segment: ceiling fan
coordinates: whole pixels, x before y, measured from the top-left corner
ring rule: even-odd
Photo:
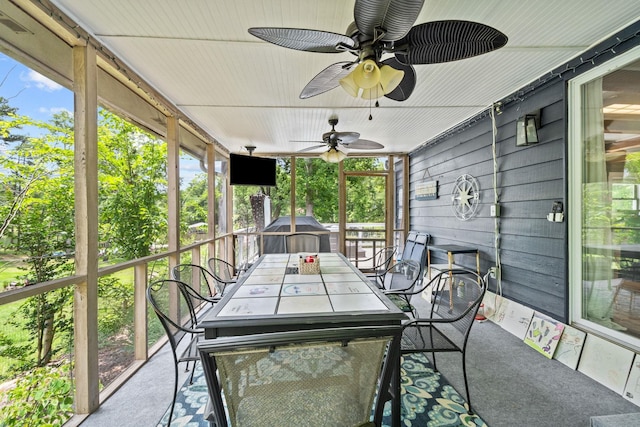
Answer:
[[[262,27],[249,28],[249,33],[265,41],[287,48],[310,52],[329,53],[349,52],[358,57],[353,61],[336,62],[318,73],[305,87],[300,94],[300,98],[304,99],[324,93],[340,85],[352,96],[373,99],[383,96],[398,101],[403,101],[409,98],[416,84],[416,75],[413,65],[439,63],[459,60],[487,53],[502,47],[507,43],[507,36],[494,28],[480,23],[460,20],[448,20],[428,22],[413,26],[424,4],[424,0],[355,0],[354,21],[348,28],[345,35],[319,30],[292,28]],[[393,56],[382,59],[387,53]]]
[[[338,122],[337,116],[331,116],[328,121],[332,128],[330,132],[325,132],[322,136],[322,144],[309,147],[298,152],[305,152],[310,151],[327,146],[329,149],[321,154],[320,158],[328,162],[337,163],[344,159],[346,155],[344,148],[349,149],[372,150],[381,149],[385,147],[381,144],[370,140],[360,139],[360,134],[357,132],[339,132],[334,129]],[[290,141],[293,142],[321,142],[319,141]],[[339,150],[338,147],[343,147],[343,150]]]

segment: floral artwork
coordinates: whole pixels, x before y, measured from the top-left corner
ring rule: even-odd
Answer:
[[[535,312],[525,336],[524,340],[527,344],[541,353],[550,359],[552,358],[564,329],[564,324],[540,313]]]
[[[513,301],[503,299],[494,317],[494,321],[500,325],[504,329],[520,339],[524,339],[530,325],[534,310],[530,308]]]
[[[565,325],[561,338],[553,358],[564,364],[574,370],[577,368],[578,363],[586,337],[586,333],[570,326]]]

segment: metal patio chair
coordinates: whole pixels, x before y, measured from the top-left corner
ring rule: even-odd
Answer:
[[[451,287],[448,279],[441,277],[446,273],[440,273],[427,284],[432,301],[429,312],[424,315],[418,315],[412,320],[403,325],[402,353],[413,353],[418,352],[431,353],[434,370],[437,370],[436,359],[436,353],[443,352],[460,352],[462,359],[462,370],[469,414],[471,411],[471,404],[466,369],[466,350],[468,337],[486,289],[486,280],[475,271],[464,269],[454,269],[456,282]],[[424,289],[414,289],[413,293],[419,293]]]
[[[188,372],[190,362],[194,362],[190,377],[191,384],[196,363],[199,359],[197,348],[197,342],[202,336],[204,331],[197,327],[199,308],[213,301],[209,297],[203,296],[188,285],[178,280],[165,279],[152,282],[146,290],[146,298],[159,320],[169,341],[174,362],[174,389],[172,402],[167,425],[171,425],[178,388],[178,364],[185,363]],[[178,302],[177,318],[170,316],[174,312],[170,308],[171,295],[177,295]],[[179,353],[178,346],[183,337],[188,337],[189,341],[183,351]],[[177,292],[172,292],[172,288],[176,288]]]
[[[210,396],[210,403],[204,415],[213,425],[252,427],[277,426],[281,427],[316,426],[381,426],[382,414],[392,373],[389,344],[399,331],[399,326],[376,326],[303,330],[225,337],[201,341],[198,345]]]
[[[209,297],[214,301],[220,300],[225,289],[225,285],[223,283],[219,283],[209,270],[199,265],[186,263],[176,265],[172,270],[172,277],[175,279],[187,284],[192,288],[198,290],[198,292]]]
[[[384,283],[384,278],[387,271],[391,264],[396,253],[396,246],[390,246],[378,250],[372,257],[357,261],[362,262],[372,261],[374,266],[370,267],[359,268],[359,270],[371,279],[374,279],[378,287],[382,288]]]
[[[285,253],[294,253],[303,252],[318,253],[320,246],[320,238],[318,235],[309,233],[298,233],[284,236],[285,242]]]
[[[392,302],[404,312],[414,313],[413,307],[410,303],[410,299],[414,289],[421,279],[422,269],[420,265],[414,260],[408,259],[399,261],[388,268],[384,275],[383,291]]]

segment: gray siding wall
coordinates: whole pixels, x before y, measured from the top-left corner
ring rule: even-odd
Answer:
[[[567,223],[551,223],[545,218],[551,210],[554,201],[561,201],[566,208],[566,170],[565,151],[566,130],[565,82],[558,78],[558,82],[548,86],[521,100],[508,104],[496,118],[496,147],[497,191],[501,214],[498,219],[499,249],[502,272],[502,293],[506,298],[517,301],[562,321],[567,321],[568,288],[566,267]],[[496,263],[495,248],[496,227],[495,218],[490,216],[490,208],[494,201],[492,141],[493,137],[491,119],[488,115],[463,130],[414,152],[410,157],[410,229],[431,233],[431,244],[456,244],[479,248],[482,274]],[[451,207],[451,194],[456,179],[463,174],[469,174],[476,178],[480,187],[480,205],[475,217],[463,222],[456,218]],[[537,109],[541,110],[540,144],[523,147],[515,146],[516,121],[519,116]],[[439,198],[435,200],[415,200],[415,183],[431,180],[439,181]],[[475,268],[475,256],[457,255],[455,262],[471,268]],[[434,251],[431,262],[447,262],[443,257]],[[489,290],[496,291],[497,281],[491,279]]]

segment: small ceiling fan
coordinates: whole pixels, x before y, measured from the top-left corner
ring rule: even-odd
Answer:
[[[290,141],[293,142],[321,142],[323,143],[300,150],[299,152],[305,152],[328,146],[328,151],[321,153],[320,158],[328,162],[339,162],[346,157],[346,152],[337,148],[342,147],[348,149],[373,150],[385,148],[382,144],[370,140],[360,139],[360,134],[357,132],[339,132],[334,129],[338,122],[338,116],[331,116],[328,121],[332,128],[330,132],[325,132],[322,136],[322,141]]]
[[[292,28],[260,27],[249,28],[249,33],[265,41],[287,48],[310,52],[329,53],[349,52],[358,57],[354,60],[334,63],[318,73],[305,87],[300,94],[301,99],[312,97],[341,86],[352,96],[373,99],[383,96],[398,101],[403,101],[409,98],[416,84],[416,75],[413,65],[449,62],[484,54],[503,47],[508,39],[505,34],[489,26],[475,22],[459,20],[448,20],[428,22],[413,26],[424,4],[424,0],[355,0],[354,21],[348,28],[345,35],[319,30]],[[383,60],[385,54],[393,55]]]

